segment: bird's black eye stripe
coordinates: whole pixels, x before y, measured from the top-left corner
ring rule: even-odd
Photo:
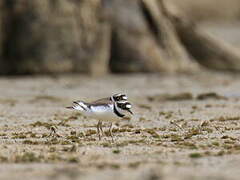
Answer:
[[[131,109],[131,108],[127,106],[131,106],[131,104],[127,102],[128,103],[118,103],[118,107],[125,110]]]
[[[125,107],[122,105],[125,105],[120,103],[119,106],[121,108]]]
[[[125,99],[123,98],[127,96],[124,94],[115,94],[117,95],[113,95],[113,99],[116,101],[119,101]]]

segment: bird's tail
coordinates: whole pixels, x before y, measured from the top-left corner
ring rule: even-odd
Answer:
[[[65,107],[68,109],[75,109],[74,106],[67,106],[69,107]]]
[[[80,111],[84,111],[84,109],[81,104],[78,103],[80,102],[74,101],[72,106],[69,106],[65,108],[79,110]]]

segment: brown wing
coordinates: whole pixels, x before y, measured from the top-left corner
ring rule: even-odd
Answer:
[[[112,102],[109,97],[105,97],[107,98],[102,98],[92,102],[90,104],[100,105],[103,104],[111,103]]]

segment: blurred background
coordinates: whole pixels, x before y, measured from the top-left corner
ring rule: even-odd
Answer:
[[[239,72],[240,68],[240,0],[0,0],[0,172],[0,179],[17,179],[24,176],[24,180],[35,179],[102,179],[129,179],[200,180],[204,179],[239,180],[240,148],[240,92]],[[99,142],[96,129],[97,120],[86,118],[77,112],[66,109],[75,99],[90,102],[103,97],[107,97],[115,93],[126,93],[133,106],[134,115],[130,119],[116,123],[113,128],[115,143],[111,143],[110,137],[105,137]],[[48,137],[53,130],[56,126],[57,133],[61,136]],[[104,131],[110,126],[105,123]]]
[[[184,72],[198,72],[204,69],[210,69],[224,71],[238,71],[240,67],[240,55],[238,51],[240,44],[240,0],[203,0],[199,1],[187,0],[102,0],[8,0],[0,0],[0,75],[66,73],[77,72],[98,75],[121,72],[165,72],[169,73]]]

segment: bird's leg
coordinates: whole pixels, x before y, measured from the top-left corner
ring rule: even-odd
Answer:
[[[103,136],[105,135],[105,134],[102,127],[102,122],[100,122],[100,129]]]
[[[99,138],[99,140],[101,140],[100,129],[101,121],[98,121],[97,127],[97,131]]]
[[[48,137],[60,137],[62,136],[58,134],[57,131],[57,127],[56,126],[52,126],[51,125],[50,130],[51,131]]]
[[[114,142],[113,136],[112,133],[112,121],[109,128],[109,133],[112,139],[112,142]]]

